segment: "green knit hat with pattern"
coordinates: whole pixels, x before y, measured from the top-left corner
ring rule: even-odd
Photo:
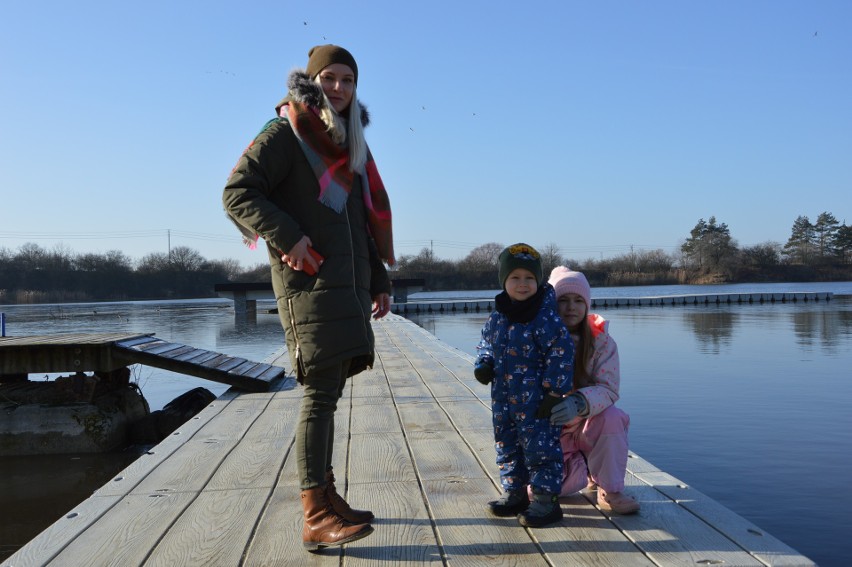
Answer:
[[[543,275],[541,257],[538,251],[530,245],[523,243],[518,243],[507,247],[500,254],[498,258],[498,263],[499,269],[498,276],[501,287],[504,287],[506,279],[512,271],[519,268],[526,269],[534,275],[538,284],[542,283]]]

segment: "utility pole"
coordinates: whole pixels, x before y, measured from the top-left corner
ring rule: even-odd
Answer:
[[[168,253],[168,259],[170,263],[171,261],[171,253],[170,234],[170,229],[167,229],[167,233]]]

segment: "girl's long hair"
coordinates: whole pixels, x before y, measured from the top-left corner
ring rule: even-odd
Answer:
[[[323,98],[323,104],[320,110],[320,117],[327,126],[329,135],[336,144],[345,144],[348,138],[349,158],[349,169],[354,172],[360,172],[367,160],[367,148],[362,121],[362,111],[357,96],[357,87],[353,88],[352,99],[348,111],[348,121],[334,109],[322,88],[320,76],[318,74],[315,81],[320,87],[320,92]]]
[[[594,384],[594,378],[588,374],[587,369],[591,361],[594,354],[594,347],[592,334],[588,319],[588,307],[587,305],[586,314],[579,326],[578,333],[580,341],[575,350],[574,367],[573,388],[576,390],[580,388],[590,386]]]

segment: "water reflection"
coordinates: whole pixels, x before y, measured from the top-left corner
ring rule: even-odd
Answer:
[[[67,513],[80,502],[89,497],[94,490],[107,483],[118,472],[137,459],[140,453],[128,451],[115,453],[99,454],[4,457],[0,458],[0,508],[4,509],[3,520],[0,524],[0,562],[46,528],[49,524]]]
[[[732,311],[720,310],[718,311],[689,311],[684,314],[684,321],[694,334],[701,348],[702,352],[710,354],[720,354],[722,346],[729,346],[734,332],[734,328],[738,321],[738,315]]]

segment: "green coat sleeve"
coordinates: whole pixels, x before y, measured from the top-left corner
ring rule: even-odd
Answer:
[[[233,170],[223,191],[223,204],[226,210],[238,223],[254,232],[274,248],[283,252],[289,251],[304,235],[297,222],[270,199],[273,192],[287,187],[285,181],[292,167],[293,148],[299,149],[293,133],[288,124],[282,121],[271,121],[244,152]]]
[[[391,293],[391,284],[389,276],[385,267],[380,258],[376,244],[371,236],[368,240],[371,272],[370,291],[371,296],[374,297],[381,293]]]

